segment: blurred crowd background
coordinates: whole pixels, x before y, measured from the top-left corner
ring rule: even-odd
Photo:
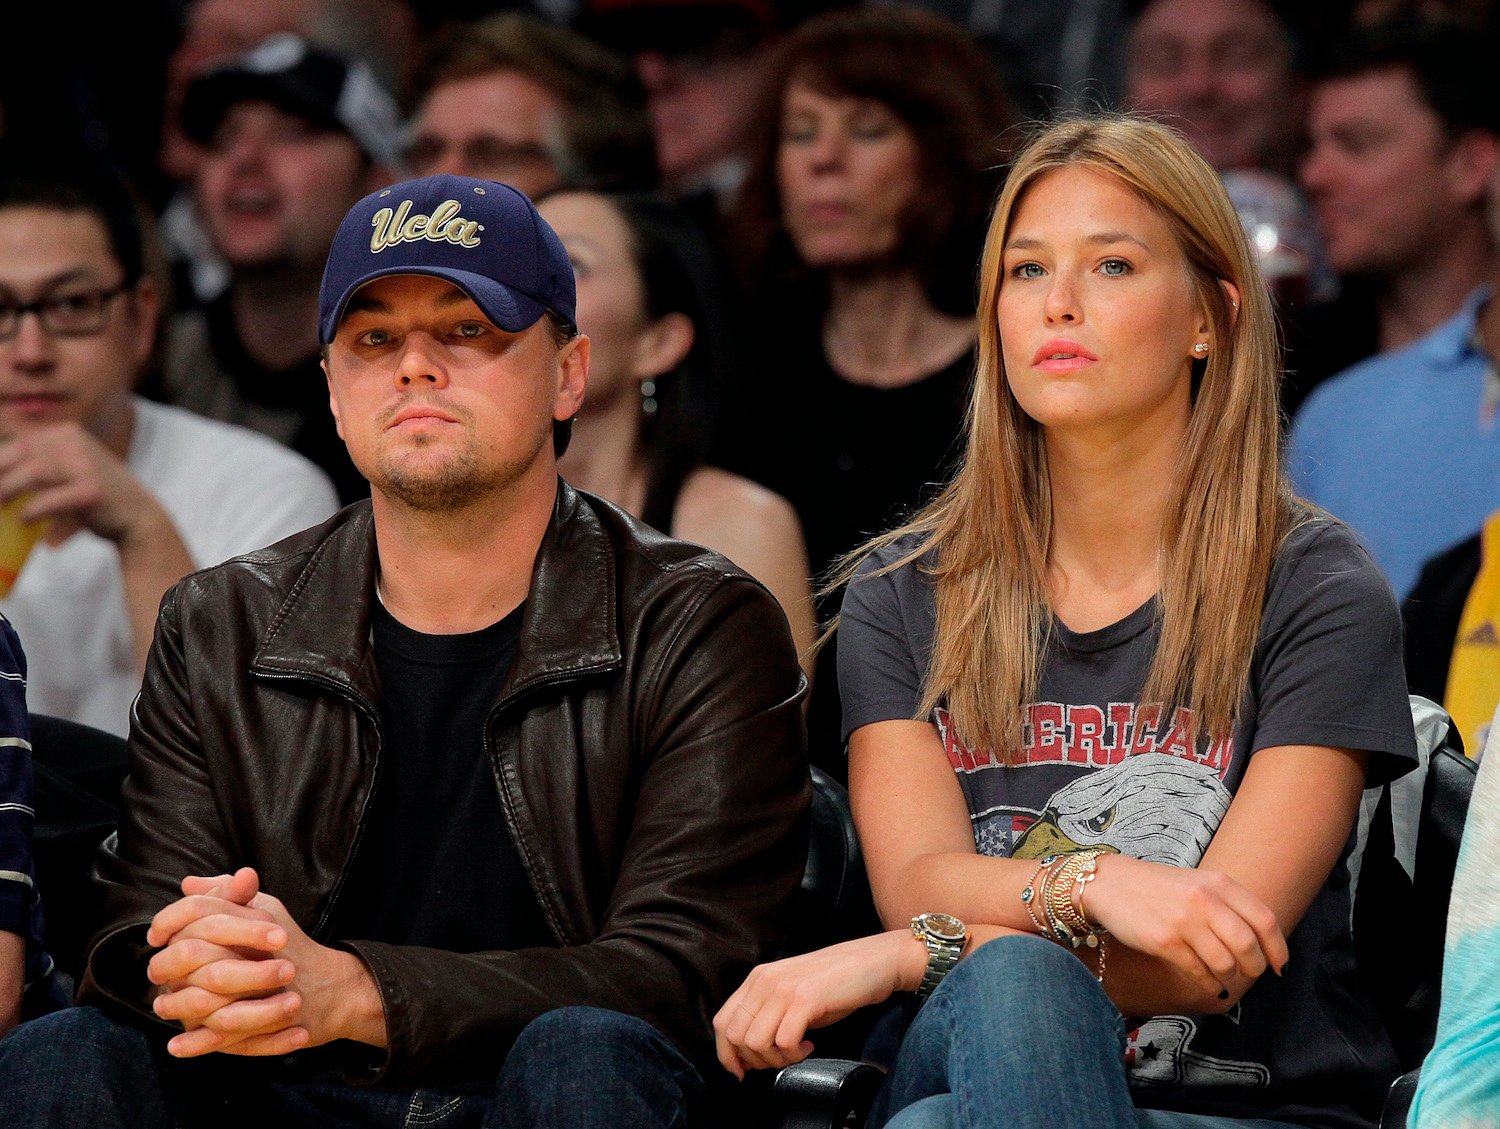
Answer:
[[[120,179],[144,231],[138,270],[111,244],[127,289],[148,278],[156,302],[140,356],[110,339],[109,286],[57,297],[67,272],[39,276],[25,264],[44,251],[34,223],[0,243],[1,393],[29,381],[107,381],[82,348],[117,349],[113,391],[261,434],[317,470],[236,474],[238,490],[305,497],[279,517],[294,528],[365,491],[334,431],[317,357],[316,290],[333,229],[357,198],[405,177],[446,171],[504,181],[531,195],[567,246],[578,278],[580,327],[595,341],[590,395],[562,464],[566,476],[675,534],[719,548],[766,582],[783,602],[813,681],[809,718],[813,761],[842,777],[833,647],[812,658],[814,628],[838,609],[817,590],[843,555],[932,496],[953,471],[974,348],[975,273],[989,206],[1028,124],[1075,112],[1142,109],[1182,129],[1223,177],[1282,313],[1289,472],[1298,491],[1352,524],[1406,603],[1412,687],[1447,703],[1477,741],[1500,693],[1500,584],[1482,548],[1500,497],[1500,310],[1492,310],[1500,134],[1493,3],[1383,0],[940,0],[852,5],[815,0],[549,0],[502,9],[481,0],[80,0],[11,11],[7,65],[0,72],[0,164],[35,172],[0,193],[0,210],[44,206],[49,165],[96,164]],[[60,595],[33,558],[3,609],[33,660],[33,708],[121,731],[142,640],[80,662],[91,645],[56,633]],[[157,454],[196,486],[165,502],[196,566],[252,545],[194,543],[186,528],[236,505],[202,486],[216,448],[199,442]],[[146,470],[130,426],[110,432],[97,395],[54,413],[96,437],[145,490],[164,497],[171,473]],[[124,695],[89,703],[108,668],[123,671]],[[264,522],[238,536],[268,540],[281,530]],[[80,521],[102,543],[114,525]]]

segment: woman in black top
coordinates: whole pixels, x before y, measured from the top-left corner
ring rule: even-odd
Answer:
[[[973,363],[975,274],[985,217],[1004,159],[1003,136],[1011,122],[999,75],[963,30],[919,10],[898,7],[834,12],[811,19],[785,38],[773,60],[735,221],[740,266],[751,308],[752,358],[735,390],[742,407],[734,413],[731,466],[788,497],[800,516],[814,573],[931,497],[952,470]],[[813,697],[809,736],[813,758],[842,778],[834,678],[825,658]],[[825,601],[821,615],[835,613],[837,604]]]

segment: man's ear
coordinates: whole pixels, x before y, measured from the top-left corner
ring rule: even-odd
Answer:
[[[335,420],[336,432],[340,439],[348,443],[342,428],[338,401],[333,389],[332,381],[328,371],[328,364],[326,354],[320,361],[320,365],[328,385],[330,409]]]
[[[559,352],[559,378],[552,417],[559,421],[572,419],[581,408],[586,392],[591,343],[587,336],[580,333],[563,345]]]
[[[144,274],[130,289],[130,300],[133,305],[136,322],[135,339],[132,346],[137,365],[144,365],[150,358],[156,345],[162,302],[160,290],[154,279]]]
[[[695,340],[695,328],[691,319],[683,313],[673,312],[665,315],[648,325],[637,338],[632,367],[632,374],[636,380],[642,381],[655,378],[671,370],[686,357]]]
[[[1456,202],[1464,207],[1485,199],[1500,162],[1500,139],[1485,130],[1471,129],[1456,139],[1451,145],[1444,163],[1449,184]]]

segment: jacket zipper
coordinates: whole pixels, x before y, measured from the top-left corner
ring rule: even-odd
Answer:
[[[529,849],[523,842],[517,826],[510,789],[491,740],[491,728],[499,716],[523,697],[537,690],[556,684],[576,679],[590,671],[569,671],[540,677],[522,686],[513,688],[499,699],[488,715],[483,735],[484,750],[497,786],[507,824],[515,847],[524,865],[532,891],[542,909],[550,930],[559,945],[565,947],[570,944],[563,932],[558,911],[540,888]]]
[[[331,920],[344,886],[350,865],[356,857],[366,824],[366,819],[378,782],[380,755],[384,740],[378,712],[374,704],[335,680],[313,672],[295,674],[278,672],[256,671],[255,676],[271,680],[292,681],[309,681],[331,690],[354,705],[370,722],[376,735],[375,764],[370,787],[362,804],[356,825],[354,837],[326,906],[312,932],[312,936],[321,943],[326,934],[326,928]]]

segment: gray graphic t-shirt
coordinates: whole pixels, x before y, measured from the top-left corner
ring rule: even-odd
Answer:
[[[1289,535],[1273,571],[1251,675],[1232,737],[1214,741],[1196,733],[1191,711],[1139,700],[1160,633],[1156,600],[1097,632],[1078,633],[1054,620],[1036,699],[1027,709],[1022,756],[1013,764],[967,744],[940,707],[932,718],[966,800],[979,853],[1028,859],[1097,845],[1170,866],[1198,865],[1257,750],[1290,744],[1368,750],[1370,785],[1398,776],[1416,762],[1403,666],[1399,612],[1387,582],[1345,526],[1326,519],[1312,519]],[[1354,983],[1347,849],[1289,941],[1291,954],[1284,977],[1265,975],[1228,1015],[1131,1018],[1125,1060],[1138,1105],[1331,1127],[1373,1125],[1396,1064],[1384,1032]],[[916,545],[900,541],[867,560],[847,592],[837,640],[844,735],[875,721],[915,718],[935,627],[934,583],[918,562],[879,577],[870,574]]]

